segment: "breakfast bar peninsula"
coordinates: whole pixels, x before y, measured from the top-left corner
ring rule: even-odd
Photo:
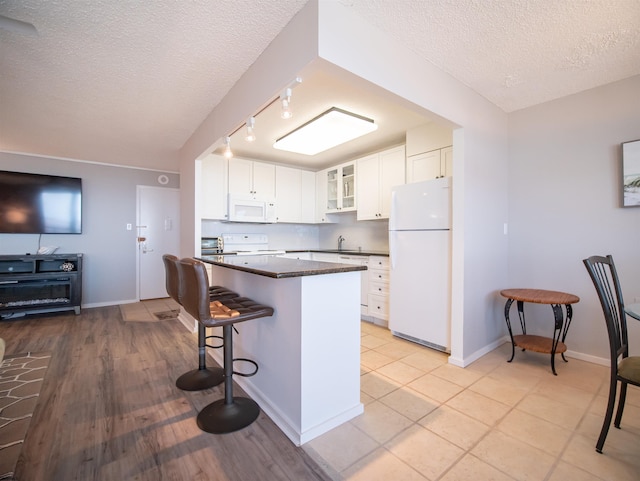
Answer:
[[[248,256],[222,255],[198,258],[210,266],[210,283],[223,286],[251,299],[274,308],[274,316],[238,324],[238,335],[234,336],[234,357],[253,359],[260,368],[254,377],[233,377],[296,445],[300,445],[364,412],[360,397],[360,294],[361,270],[366,270],[365,266],[292,259],[269,255]],[[210,350],[218,362],[222,364],[221,350]],[[237,362],[234,370],[242,372],[242,362]]]

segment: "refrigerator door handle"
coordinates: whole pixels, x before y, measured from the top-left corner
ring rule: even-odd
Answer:
[[[390,267],[393,271],[394,267],[395,269],[396,255],[397,244],[396,239],[396,233],[394,232],[390,232],[389,241],[389,249],[390,263]]]

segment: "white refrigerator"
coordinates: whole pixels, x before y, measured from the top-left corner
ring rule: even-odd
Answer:
[[[451,176],[437,179],[393,187],[389,225],[390,269],[390,302],[389,327],[394,335],[443,351],[450,352],[451,259]]]

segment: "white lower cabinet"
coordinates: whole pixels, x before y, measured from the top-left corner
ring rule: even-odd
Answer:
[[[368,267],[369,288],[368,301],[368,316],[372,318],[373,322],[386,327],[388,325],[389,311],[389,258],[385,256],[370,256]]]
[[[311,260],[363,265],[367,266],[368,271],[362,271],[361,294],[361,313],[363,319],[385,327],[388,327],[389,309],[389,258],[386,256],[366,256],[350,255],[331,253],[319,253],[313,252]]]

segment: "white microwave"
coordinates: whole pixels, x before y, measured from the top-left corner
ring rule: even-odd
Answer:
[[[264,199],[256,199],[249,195],[235,194],[228,194],[228,215],[227,220],[231,222],[262,223],[274,223],[277,221],[276,214],[276,206],[275,201]]]

